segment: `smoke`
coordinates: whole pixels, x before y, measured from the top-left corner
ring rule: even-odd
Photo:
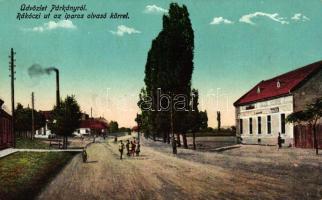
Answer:
[[[55,71],[58,71],[58,69],[53,67],[45,68],[38,64],[34,64],[28,68],[28,73],[30,77],[40,76],[41,75],[48,74],[48,76],[51,72]]]

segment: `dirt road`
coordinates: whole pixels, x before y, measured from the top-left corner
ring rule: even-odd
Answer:
[[[243,150],[233,150],[226,154],[197,152],[189,150],[179,150],[179,157],[173,157],[167,148],[160,148],[149,145],[142,146],[143,155],[138,158],[126,158],[120,161],[118,157],[117,145],[110,143],[96,143],[88,147],[89,163],[82,163],[80,155],[76,156],[44,190],[40,195],[38,199],[156,199],[317,199],[321,198],[322,185],[321,168],[321,159],[317,158],[314,163],[303,165],[303,170],[309,170],[304,173],[300,172],[301,163],[293,163],[289,160],[281,162],[270,158],[255,157],[251,159],[252,155],[246,155],[248,151],[244,152],[247,157],[243,158],[240,154]],[[298,173],[298,178],[293,177]]]

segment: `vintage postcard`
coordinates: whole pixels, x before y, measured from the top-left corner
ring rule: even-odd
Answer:
[[[0,200],[37,199],[41,200],[140,199],[145,200],[246,199],[322,199],[322,0],[316,0],[81,0],[0,0]]]

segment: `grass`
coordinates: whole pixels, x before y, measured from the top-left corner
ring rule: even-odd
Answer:
[[[235,136],[235,133],[229,132],[198,132],[195,134],[197,138],[198,137],[210,137],[215,136],[213,137],[220,136]],[[187,137],[192,137],[193,135],[192,133],[187,133]]]
[[[6,157],[0,159],[0,199],[26,199],[26,197],[33,199],[37,195],[50,179],[54,177],[59,171],[75,154],[70,152],[18,152]]]
[[[24,138],[18,137],[16,141],[16,148],[19,149],[49,149],[49,145],[45,143],[39,139],[34,139],[32,140],[28,138]]]

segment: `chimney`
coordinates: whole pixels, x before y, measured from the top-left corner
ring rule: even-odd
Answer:
[[[56,73],[56,102],[57,108],[60,104],[60,95],[59,80],[59,70],[55,68],[55,70],[54,70]]]

